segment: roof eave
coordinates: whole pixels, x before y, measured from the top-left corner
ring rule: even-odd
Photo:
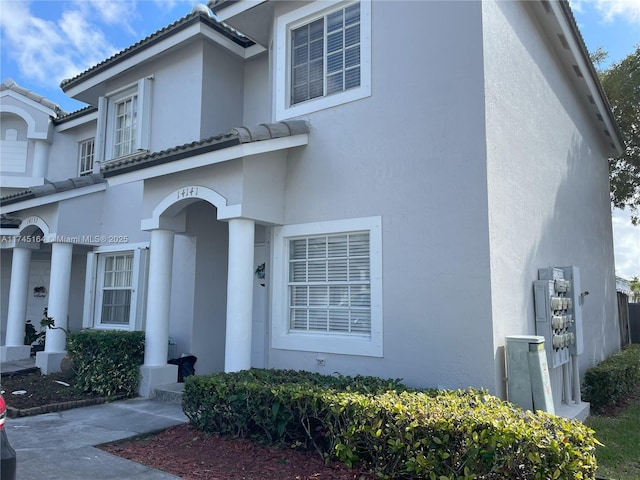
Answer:
[[[621,130],[613,114],[612,110],[591,59],[570,7],[568,0],[546,2],[554,13],[567,40],[569,47],[578,67],[583,74],[587,87],[600,114],[605,127],[602,132],[614,152],[618,155],[622,155],[625,150],[624,142]]]
[[[107,59],[73,78],[62,81],[60,87],[67,95],[73,98],[81,98],[84,93],[113,77],[180,44],[190,40],[198,35],[203,35],[239,56],[246,58],[257,53],[254,43],[250,39],[235,37],[209,17],[201,13],[193,13],[170,25]]]

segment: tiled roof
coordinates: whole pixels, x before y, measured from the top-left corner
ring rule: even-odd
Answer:
[[[0,85],[0,91],[7,90],[11,90],[32,100],[54,111],[59,116],[66,115],[67,112],[63,110],[56,104],[46,99],[46,98],[18,85],[12,78],[5,78]]]
[[[3,214],[1,215],[0,216],[0,228],[17,228],[20,226],[21,220],[22,219],[9,217],[7,215]]]
[[[31,199],[38,198],[54,194],[105,182],[106,181],[101,174],[91,174],[60,181],[48,183],[41,186],[37,186],[18,192],[4,196],[0,200],[0,205],[4,206]]]
[[[82,116],[88,114],[99,111],[97,107],[92,105],[88,105],[72,112],[67,113],[57,118],[55,123],[58,124],[66,122]]]
[[[207,139],[186,144],[161,151],[109,162],[102,167],[102,172],[105,177],[109,177],[194,156],[201,154],[226,148],[237,145],[307,133],[309,132],[309,127],[307,122],[303,120],[294,120],[276,123],[262,124],[256,127],[238,127],[230,129],[227,133],[211,137]]]
[[[202,22],[244,48],[254,45],[254,42],[232,28],[221,22],[217,22],[205,13],[200,11],[193,11],[192,13],[166,26],[143,39],[70,79],[66,79],[61,82],[60,87],[65,91],[80,82],[95,75],[137,53],[159,42],[168,36],[176,33],[198,22]]]

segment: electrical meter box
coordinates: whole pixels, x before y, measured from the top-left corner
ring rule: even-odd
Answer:
[[[539,280],[534,282],[534,298],[537,335],[544,337],[549,367],[555,368],[569,362],[570,355],[580,355],[583,351],[582,319],[580,305],[580,282],[579,269],[573,265],[569,267],[552,267],[539,270],[538,274]]]

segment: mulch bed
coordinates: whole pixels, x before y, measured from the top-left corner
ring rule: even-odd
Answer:
[[[189,425],[178,425],[156,434],[122,442],[102,445],[100,448],[110,453],[178,476],[186,480],[371,480],[375,477],[359,470],[350,469],[337,462],[326,466],[318,454],[298,451],[288,448],[261,445],[250,440],[208,435],[195,429]]]
[[[41,375],[39,369],[30,369],[30,370],[12,373],[7,373],[0,375],[0,383],[7,406],[7,415],[12,418],[66,410],[78,407],[104,403],[108,399],[96,394],[89,394],[76,390],[74,383],[74,379],[63,373],[54,373],[47,375]],[[12,392],[26,392],[21,394]]]

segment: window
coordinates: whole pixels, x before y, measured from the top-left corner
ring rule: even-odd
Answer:
[[[370,0],[356,2],[333,2],[333,7],[325,8],[328,2],[316,2],[282,16],[277,20],[276,41],[276,120],[303,114],[355,100],[370,95]]]
[[[131,296],[132,291],[133,257],[133,252],[126,252],[107,255],[102,255],[100,259],[101,283],[99,287],[101,299],[99,303],[100,309],[100,323],[103,325],[128,325],[130,318]]]
[[[144,294],[146,286],[148,249],[144,247],[131,249],[132,245],[126,245],[128,249],[105,251],[104,247],[100,247],[94,252],[88,253],[85,293],[84,320],[83,327],[88,328],[117,329],[142,329],[142,322],[145,304]]]
[[[84,141],[79,144],[79,175],[81,176],[88,175],[93,173],[94,153],[94,138]]]
[[[368,218],[313,224],[284,226],[275,230],[274,255],[274,333],[271,344],[275,348],[374,356],[382,356],[381,261],[381,225],[379,217]]]
[[[316,236],[289,240],[289,267],[290,331],[300,331],[334,332],[352,335],[371,335],[371,325],[369,237],[368,232]]]
[[[291,30],[291,105],[325,95],[329,95],[360,86],[360,4],[357,3],[338,10],[310,23]]]
[[[137,94],[132,94],[119,101],[114,103],[114,123],[113,128],[114,132],[113,145],[113,154],[114,158],[124,156],[135,153],[137,118]]]
[[[135,84],[100,98],[98,104],[99,111],[95,151],[95,161],[102,162],[150,150],[151,94],[152,77],[140,80]]]

